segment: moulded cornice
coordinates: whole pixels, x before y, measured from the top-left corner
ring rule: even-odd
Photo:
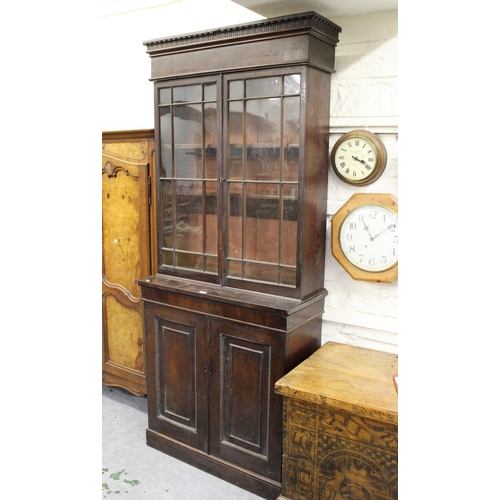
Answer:
[[[308,32],[334,46],[338,44],[338,36],[341,31],[339,26],[315,12],[305,12],[297,14],[272,18],[251,23],[229,26],[210,30],[151,40],[142,43],[147,47],[147,52],[152,56],[181,49],[197,48],[201,46],[220,45],[238,42],[248,38],[259,39],[278,37],[285,33],[289,35],[291,31],[301,33]]]

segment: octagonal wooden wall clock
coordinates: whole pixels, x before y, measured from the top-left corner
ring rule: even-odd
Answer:
[[[398,273],[398,207],[397,198],[391,194],[369,193],[357,193],[352,196],[336,213],[332,218],[331,225],[331,236],[332,254],[353,279],[372,282],[391,283],[397,279]]]

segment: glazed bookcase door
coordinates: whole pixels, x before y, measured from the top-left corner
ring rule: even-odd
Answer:
[[[304,133],[303,118],[305,72],[300,66],[287,69],[237,73],[218,78],[182,79],[158,83],[156,88],[157,110],[157,131],[160,151],[158,193],[160,210],[158,214],[159,268],[161,273],[235,287],[293,296],[300,283],[301,190]]]
[[[157,129],[159,136],[160,166],[159,170],[158,195],[160,209],[158,215],[159,269],[162,273],[178,276],[191,277],[211,282],[219,282],[220,268],[219,262],[218,163],[220,128],[219,82],[217,78],[209,79],[184,80],[159,84],[156,89],[157,109]]]
[[[226,107],[224,144],[225,208],[224,232],[227,238],[224,256],[226,284],[245,287],[244,282],[262,283],[295,288],[297,284],[298,239],[301,145],[301,83],[303,79],[300,70],[293,68],[290,72],[276,73],[276,70],[238,74],[227,76],[224,85]]]

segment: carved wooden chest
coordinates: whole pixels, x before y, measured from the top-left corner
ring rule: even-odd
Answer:
[[[398,372],[398,355],[331,342],[328,342],[301,364],[278,381],[274,391],[283,396],[284,408],[284,418],[282,495],[278,498],[284,500],[390,500],[398,498],[398,400],[392,376]]]

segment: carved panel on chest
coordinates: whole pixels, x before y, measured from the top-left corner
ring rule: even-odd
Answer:
[[[393,424],[382,424],[374,420],[321,406],[286,398],[284,405],[284,446],[283,467],[288,470],[283,479],[283,495],[295,499],[307,499],[314,498],[319,500],[360,498],[369,500],[397,498],[397,448],[398,444],[397,427]]]
[[[283,395],[284,413],[283,450],[282,464],[283,468],[281,500],[393,500],[398,498],[398,430],[397,397],[391,375],[397,372],[397,355],[329,342],[287,375],[277,382],[275,390]]]

